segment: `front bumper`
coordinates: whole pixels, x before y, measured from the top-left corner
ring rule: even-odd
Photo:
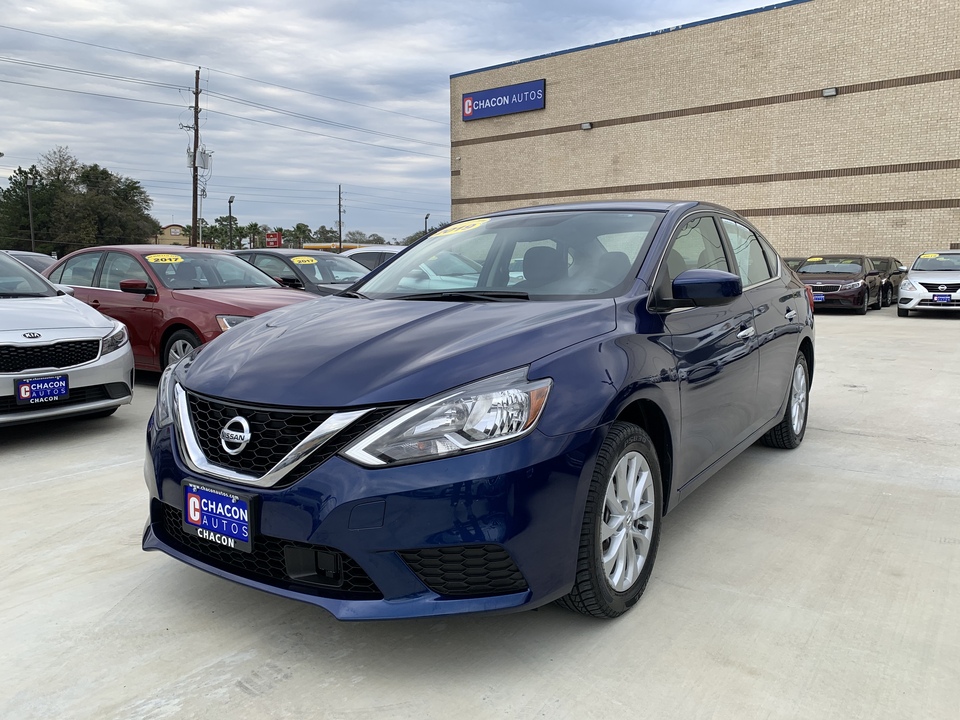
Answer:
[[[573,583],[586,491],[593,458],[607,428],[550,438],[537,431],[514,443],[453,458],[389,468],[367,469],[335,456],[287,487],[264,489],[207,478],[190,470],[180,457],[171,427],[157,431],[150,421],[145,475],[150,494],[150,516],[144,529],[143,549],[162,551],[190,565],[255,588],[322,607],[343,620],[402,618],[473,612],[501,611],[542,605],[566,594]],[[181,531],[185,482],[253,496],[251,524],[253,553],[223,547]]]
[[[932,292],[924,290],[916,290],[910,291],[905,289],[901,286],[899,292],[898,307],[909,310],[960,310],[960,291],[954,292]]]
[[[863,306],[865,297],[870,292],[867,286],[846,290],[840,290],[829,292],[823,292],[817,289],[817,286],[810,286],[814,294],[814,308],[831,308],[858,309]]]
[[[89,363],[71,368],[0,374],[0,426],[25,423],[93,413],[128,404],[132,401],[134,384],[134,362],[130,344],[126,343],[122,348]],[[20,405],[16,402],[15,391],[16,379],[52,377],[67,374],[70,390],[68,398],[40,406]]]

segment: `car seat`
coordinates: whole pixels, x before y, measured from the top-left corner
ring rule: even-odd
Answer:
[[[523,270],[524,280],[517,284],[518,287],[538,288],[566,277],[567,271],[566,259],[557,248],[545,246],[535,246],[528,249],[523,255]]]

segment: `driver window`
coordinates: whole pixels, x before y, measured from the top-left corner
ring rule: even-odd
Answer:
[[[713,218],[709,216],[699,216],[688,221],[679,231],[667,256],[667,271],[671,283],[682,272],[692,269],[714,269],[729,272],[729,265],[718,230]]]
[[[274,278],[295,278],[293,271],[281,260],[271,256],[259,255],[254,258],[254,265],[267,274]]]
[[[109,252],[106,258],[100,276],[98,284],[100,288],[116,290],[120,290],[120,281],[127,279],[140,280],[150,283],[149,278],[140,264],[131,256],[116,252]]]

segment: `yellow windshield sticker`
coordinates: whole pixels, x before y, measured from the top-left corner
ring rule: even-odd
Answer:
[[[929,259],[938,258],[940,254],[936,253],[924,253],[926,254],[921,254],[919,257],[923,259]]]
[[[821,257],[811,257],[806,261],[811,262],[821,261],[824,259]]]
[[[300,265],[309,265],[316,264],[317,262],[316,258],[307,256],[298,256],[292,258],[292,263]]]
[[[178,263],[183,262],[183,257],[175,254],[153,254],[146,256],[146,260],[151,263],[165,264],[170,263]]]
[[[435,233],[436,236],[450,235],[459,233],[478,228],[490,221],[486,218],[479,219],[467,221],[451,225]]]

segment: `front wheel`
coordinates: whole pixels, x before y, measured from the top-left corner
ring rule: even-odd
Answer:
[[[575,583],[570,593],[556,602],[562,606],[593,617],[612,618],[622,615],[638,601],[651,575],[659,543],[662,508],[662,489],[660,467],[657,453],[649,436],[643,429],[630,423],[616,422],[612,426],[599,451],[588,494],[580,540]]]
[[[892,300],[892,288],[884,288],[882,295],[882,299],[881,303],[882,307],[887,307],[891,304]]]
[[[201,344],[196,335],[190,330],[182,329],[173,333],[168,339],[164,347],[161,359],[161,366],[164,368],[177,362],[192,351]]]
[[[862,302],[858,308],[856,308],[856,313],[860,315],[866,315],[868,311],[869,307],[869,289],[865,289]]]
[[[883,291],[882,287],[877,289],[877,295],[876,302],[871,305],[872,309],[879,310],[882,308],[883,302]]]
[[[765,434],[760,440],[767,446],[788,449],[794,449],[800,445],[804,437],[807,421],[810,389],[808,364],[804,355],[801,351],[797,356],[790,386],[788,390],[788,398],[786,411],[780,423]]]
[[[899,307],[898,306],[897,311],[898,317],[908,317],[909,315],[909,310],[905,308]]]

